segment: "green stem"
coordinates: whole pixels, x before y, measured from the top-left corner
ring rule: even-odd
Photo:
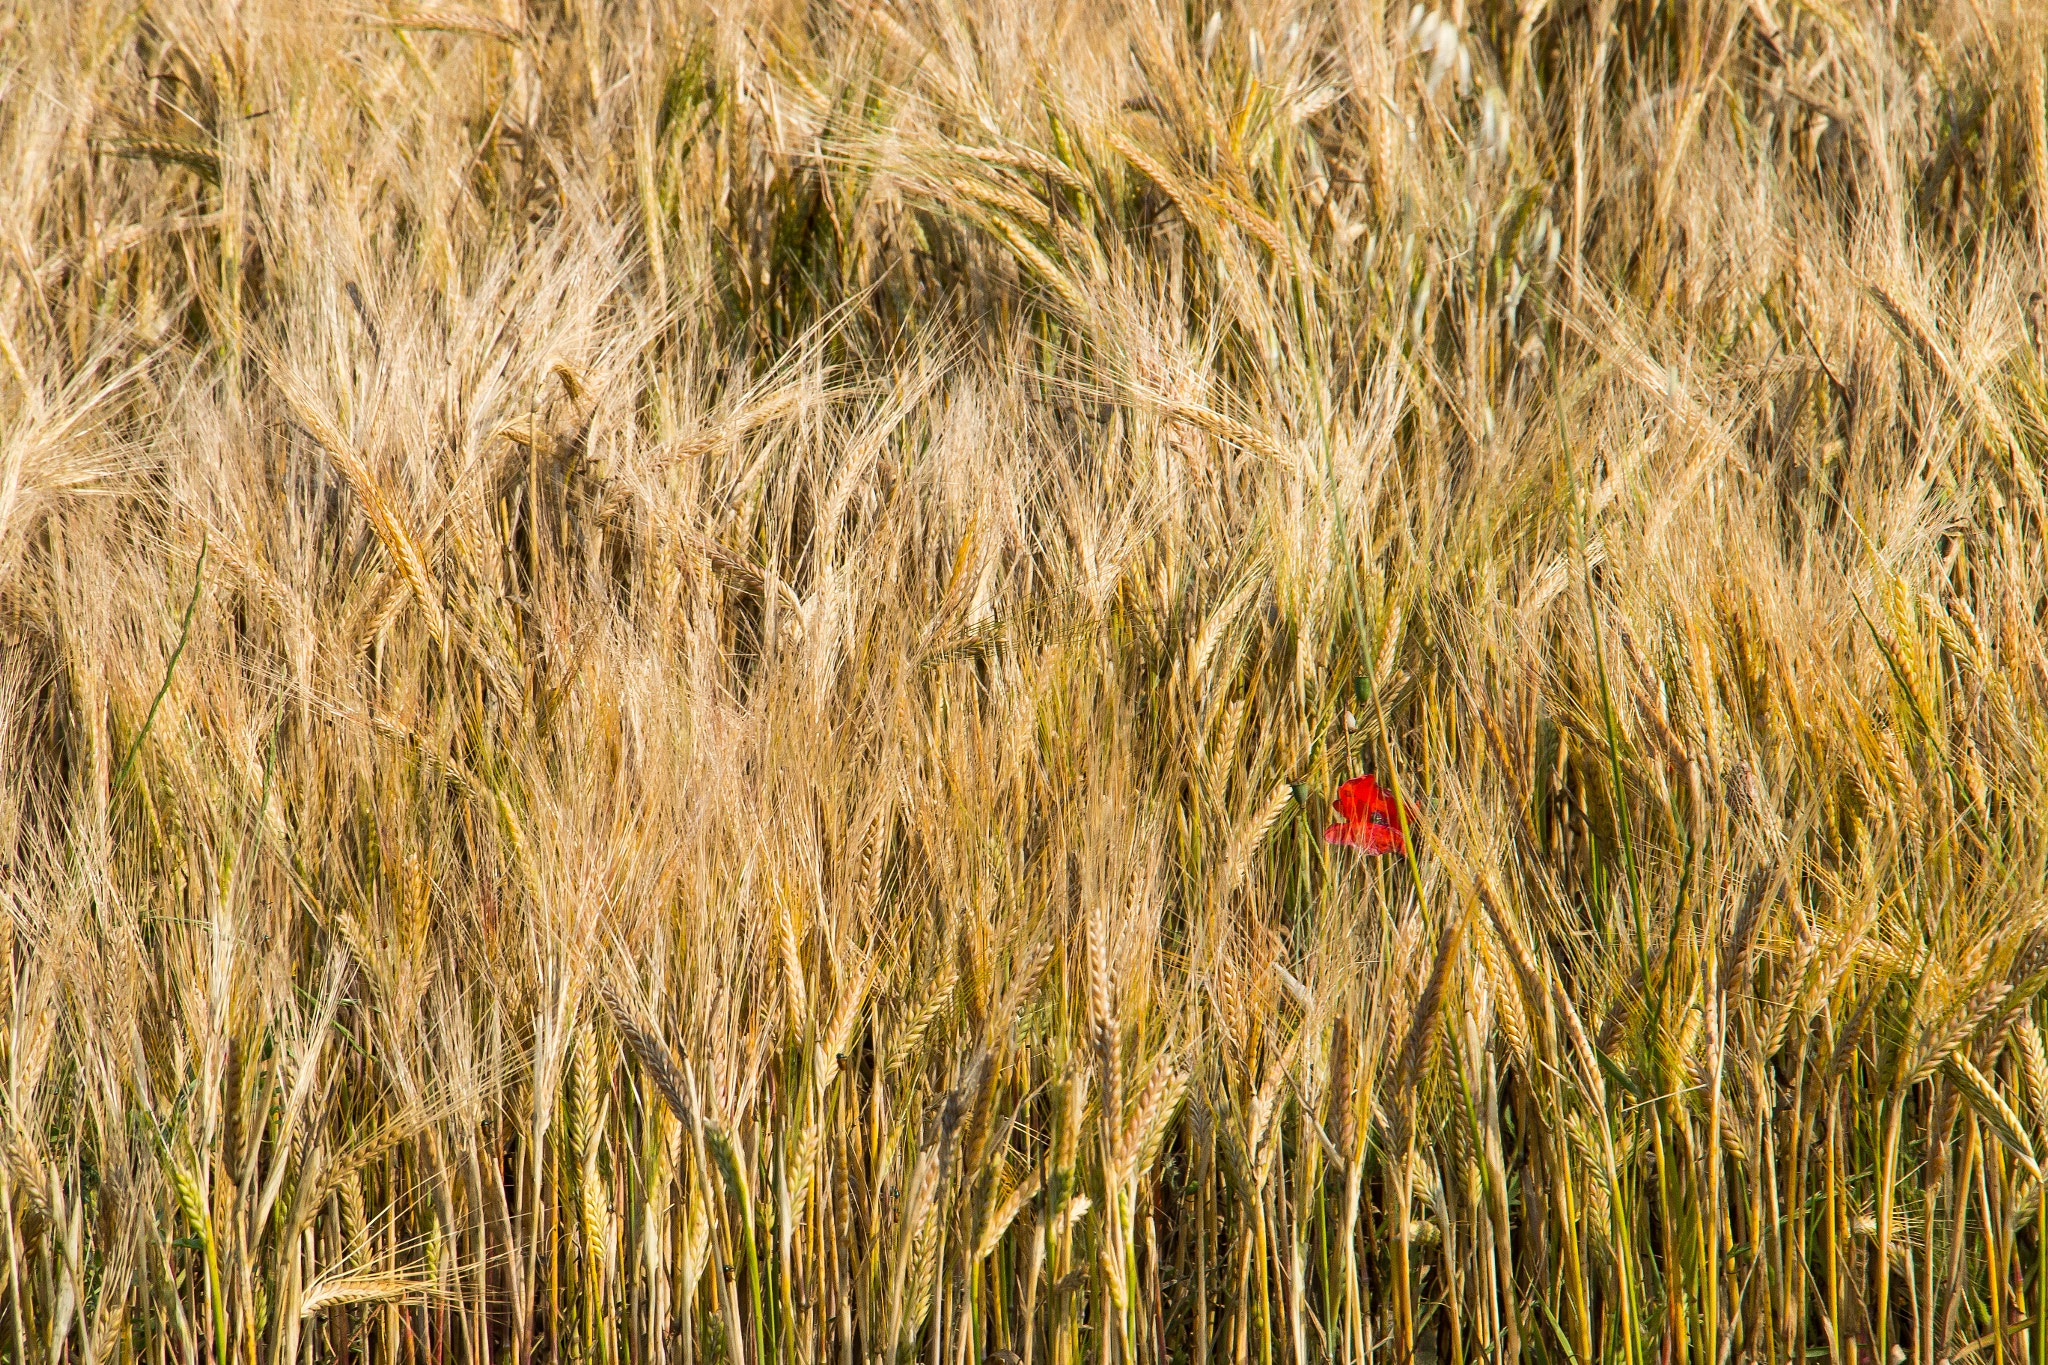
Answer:
[[[176,667],[188,643],[190,628],[203,580],[203,569],[209,541],[204,536],[195,567],[193,588],[182,618],[178,640],[167,666],[162,680],[141,726],[109,784],[109,793],[117,791],[130,769],[141,746],[149,734],[161,704],[168,691]]]

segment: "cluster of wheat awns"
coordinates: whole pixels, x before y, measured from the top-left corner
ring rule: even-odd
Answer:
[[[2033,3],[1823,0],[1366,3],[941,0],[463,0],[471,8],[243,0],[12,0],[0,33],[0,1355],[23,1363],[973,1365],[1004,1349],[1027,1365],[1535,1359],[1614,1362],[2047,1360],[2048,715],[2043,14]],[[1416,811],[1406,856],[1368,858],[1320,839],[1336,784],[1370,768]]]

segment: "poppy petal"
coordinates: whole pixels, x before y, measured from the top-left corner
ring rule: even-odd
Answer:
[[[1364,819],[1380,794],[1374,776],[1367,775],[1344,782],[1339,786],[1333,805],[1336,814],[1347,823]]]
[[[1370,856],[1405,852],[1405,844],[1399,828],[1387,825],[1378,825],[1363,821],[1349,821],[1329,826],[1323,834],[1327,842],[1355,848]]]

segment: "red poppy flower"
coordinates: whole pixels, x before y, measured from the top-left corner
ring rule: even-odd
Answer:
[[[1339,788],[1333,805],[1341,821],[1326,828],[1325,841],[1357,848],[1368,855],[1405,854],[1406,850],[1399,807],[1394,797],[1379,786],[1374,776],[1369,774],[1343,783]],[[1411,824],[1415,818],[1412,805],[1408,811]]]

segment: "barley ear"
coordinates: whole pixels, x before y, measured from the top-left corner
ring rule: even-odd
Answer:
[[[683,1075],[667,1045],[635,1019],[615,989],[607,981],[599,986],[600,998],[614,1027],[677,1117],[687,1126],[695,1126],[691,1110],[684,1098],[687,1088]]]

